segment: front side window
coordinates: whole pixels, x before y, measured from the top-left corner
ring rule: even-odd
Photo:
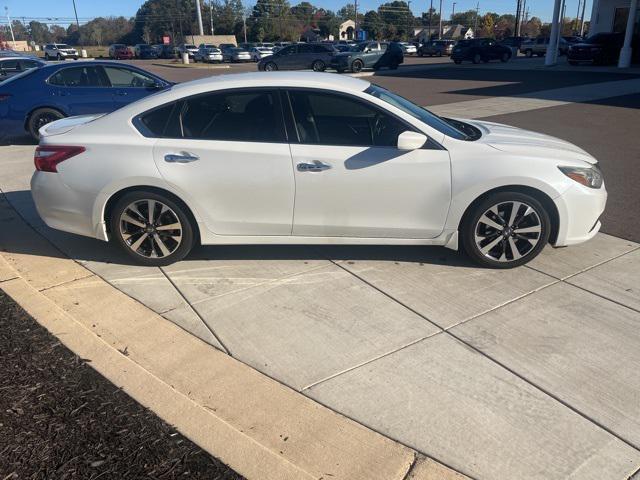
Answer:
[[[297,132],[301,143],[310,144],[356,146],[380,146],[387,147],[396,146],[398,135],[408,129],[401,121],[358,99],[336,94],[320,92],[299,90],[292,90],[289,94]]]
[[[119,67],[112,67],[108,66],[103,68],[110,82],[111,86],[125,88],[129,87],[146,88],[153,87],[156,83],[154,79],[139,72]]]
[[[6,60],[0,64],[0,68],[4,74],[20,72],[20,68],[18,60]]]
[[[56,86],[73,87],[104,87],[108,86],[103,81],[96,67],[86,66],[80,67],[72,67],[62,69],[49,78],[48,83]]]
[[[147,136],[201,140],[283,143],[287,141],[278,97],[276,92],[265,90],[248,90],[242,91],[218,92],[195,96],[157,108],[139,117],[134,123],[139,123],[143,134]]]

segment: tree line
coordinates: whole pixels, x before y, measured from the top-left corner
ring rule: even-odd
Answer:
[[[168,36],[178,43],[187,35],[198,34],[195,8],[195,0],[146,0],[133,18],[117,17],[99,17],[81,25],[70,24],[67,28],[35,21],[24,23],[15,19],[12,24],[16,40],[29,40],[41,45],[52,42],[103,46],[113,43],[159,43],[164,36]],[[339,27],[345,20],[356,20],[356,13],[353,4],[348,4],[336,11],[317,7],[306,0],[292,6],[288,0],[257,0],[253,8],[245,8],[241,0],[219,0],[212,2],[200,1],[205,34],[232,34],[242,41],[246,35],[248,41],[269,41],[284,40],[295,41],[312,34],[325,38],[332,34],[337,40],[339,33]],[[358,13],[357,17],[358,29],[365,30],[369,39],[391,39],[410,40],[414,38],[416,30],[432,26],[432,32],[436,33],[440,19],[437,10],[428,10],[416,18],[404,0],[395,0],[380,5],[377,9]],[[502,38],[514,35],[515,15],[489,12],[483,15],[477,15],[476,9],[453,14],[445,23],[458,24],[475,30],[476,36]],[[549,27],[535,16],[522,23],[521,35],[528,36],[548,35]],[[569,35],[572,30],[572,20],[564,19],[563,33]]]

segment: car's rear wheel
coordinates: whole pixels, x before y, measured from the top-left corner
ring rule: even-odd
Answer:
[[[278,69],[277,65],[273,62],[267,62],[264,67],[264,70],[267,71],[277,71]]]
[[[482,60],[481,54],[477,53],[473,56],[472,61],[475,64],[479,64]]]
[[[480,265],[493,268],[512,268],[525,264],[537,256],[547,243],[550,233],[551,224],[549,214],[535,197],[518,192],[500,192],[490,195],[481,201],[466,214],[461,226],[462,246],[469,257]]]
[[[502,54],[500,58],[500,61],[504,63],[508,62],[511,56],[509,53],[506,52]]]
[[[325,63],[321,60],[317,60],[313,62],[312,67],[313,71],[318,72],[322,72],[324,71],[326,67]]]
[[[41,108],[32,112],[27,123],[28,132],[35,141],[39,140],[39,129],[47,124],[60,119],[65,118],[65,115],[61,112],[55,109],[49,108]]]
[[[357,59],[353,61],[351,68],[352,72],[357,73],[361,72],[364,66],[362,61]]]
[[[182,205],[164,196],[153,192],[143,191],[138,191],[125,194],[116,204],[112,210],[109,222],[111,237],[124,251],[138,263],[149,266],[161,266],[170,264],[182,259],[189,253],[193,246],[195,236],[193,227],[185,209]]]
[[[526,51],[525,49],[525,55],[527,58],[531,58],[533,55],[533,53],[531,49],[527,49]]]

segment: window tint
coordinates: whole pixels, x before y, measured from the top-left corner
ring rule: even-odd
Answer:
[[[102,80],[96,67],[84,66],[82,67],[74,67],[61,69],[49,79],[49,83],[53,85],[72,87],[100,87],[107,86]]]
[[[295,54],[296,52],[297,46],[295,45],[291,45],[293,46],[288,46],[280,50],[279,54],[283,56]]]
[[[33,60],[23,60],[22,62],[23,68],[27,69],[30,68],[34,68],[38,66],[39,64],[39,63]]]
[[[3,72],[8,73],[14,73],[20,71],[19,63],[18,60],[6,60],[1,63],[0,66]]]
[[[150,136],[159,137],[167,137],[178,138],[182,137],[177,116],[174,111],[178,104],[173,102],[142,115],[139,120],[142,125],[147,132],[142,132]]]
[[[181,103],[181,108],[178,118],[179,128],[184,138],[207,140],[241,141],[256,142],[286,142],[286,137],[278,100],[274,92],[253,90],[255,91],[243,91],[214,93],[192,97]],[[164,136],[174,136],[176,127],[168,125]],[[149,125],[153,119],[148,119]]]
[[[289,92],[297,130],[301,142],[308,144],[361,146],[396,146],[398,135],[408,129],[402,122],[372,106],[360,100],[340,95],[307,91],[294,91]]]
[[[327,53],[331,50],[329,48],[323,45],[311,45],[313,53],[318,53],[320,54]]]
[[[104,70],[112,87],[152,87],[156,83],[154,79],[139,72],[119,67],[104,67]]]

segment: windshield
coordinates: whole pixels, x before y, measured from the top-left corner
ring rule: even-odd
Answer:
[[[10,83],[33,74],[39,69],[37,68],[30,68],[22,72],[0,81],[0,85],[1,83],[3,87]]]
[[[385,89],[379,86],[372,84],[365,92],[398,108],[440,132],[450,137],[460,140],[467,140],[468,136],[448,123],[440,117],[400,96]]]
[[[71,47],[69,45],[65,44],[56,44],[56,47],[59,49],[70,49]]]

